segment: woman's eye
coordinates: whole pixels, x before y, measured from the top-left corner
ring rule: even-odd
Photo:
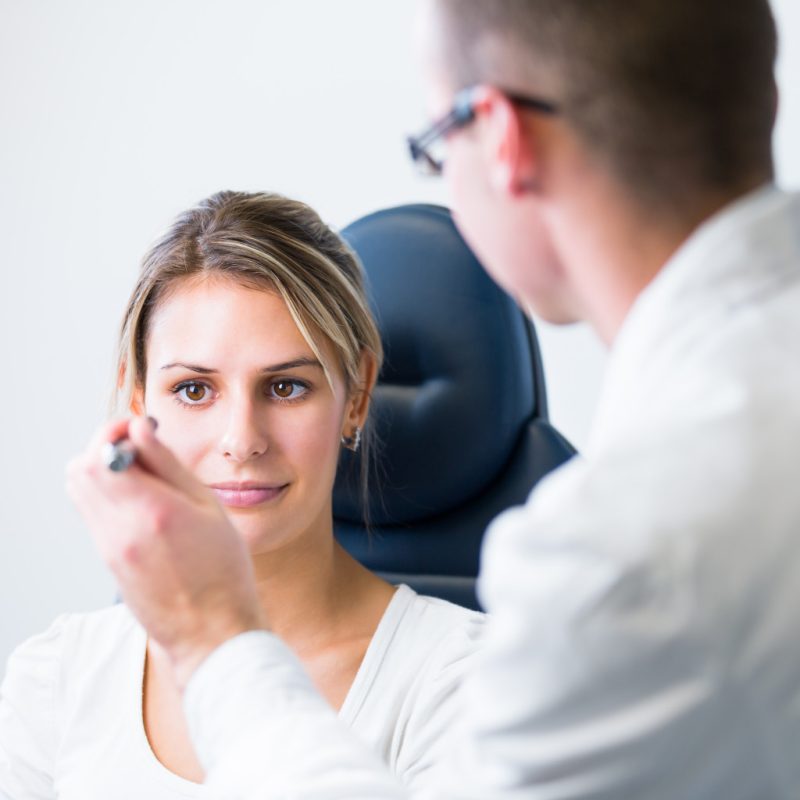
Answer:
[[[188,404],[196,404],[202,402],[206,397],[208,393],[208,387],[200,383],[190,382],[178,386],[174,391],[182,401]]]
[[[308,388],[296,381],[288,380],[275,381],[270,385],[271,393],[280,400],[291,400],[298,399],[306,393]]]

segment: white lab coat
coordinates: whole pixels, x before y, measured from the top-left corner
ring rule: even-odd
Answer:
[[[453,732],[450,757],[442,763],[437,800],[557,800],[595,798],[666,800],[765,800],[800,797],[800,413],[800,198],[769,187],[741,200],[707,222],[682,247],[635,303],[614,344],[601,403],[587,452],[540,483],[525,506],[508,511],[492,524],[485,543],[479,592],[491,614],[484,659],[462,688],[461,717]],[[233,640],[215,652],[193,677],[185,698],[191,729],[214,786],[227,798],[318,798],[322,800],[405,798],[404,792],[328,712],[282,643],[267,633],[250,633]]]

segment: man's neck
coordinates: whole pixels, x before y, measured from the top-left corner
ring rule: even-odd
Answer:
[[[557,214],[551,215],[551,227],[581,316],[608,346],[612,345],[625,319],[639,296],[701,224],[760,184],[755,182],[735,192],[708,195],[701,201],[695,201],[692,212],[671,218],[660,216],[622,196],[617,188],[599,180],[595,185],[584,185],[581,191],[573,194],[571,202],[560,204]]]

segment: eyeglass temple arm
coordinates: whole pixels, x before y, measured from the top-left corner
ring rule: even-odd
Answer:
[[[409,137],[408,141],[413,151],[423,150],[429,143],[435,141],[444,133],[455,127],[462,126],[471,120],[476,115],[470,99],[466,97],[462,100],[458,100],[451,112],[441,119],[434,125],[418,137]]]

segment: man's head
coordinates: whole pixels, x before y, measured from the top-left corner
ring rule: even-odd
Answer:
[[[711,198],[722,203],[772,178],[771,136],[776,104],[773,70],[777,35],[768,0],[493,0],[428,0],[426,48],[434,112],[445,111],[457,90],[474,85],[498,88],[501,95],[520,94],[550,100],[559,110],[553,118],[515,104],[499,105],[501,113],[519,118],[510,127],[494,117],[498,109],[491,91],[478,104],[475,123],[451,136],[448,143],[454,204],[467,237],[487,262],[521,257],[509,243],[499,248],[488,242],[489,229],[503,228],[502,219],[520,230],[513,203],[496,211],[498,187],[505,180],[509,195],[527,201],[527,194],[544,201],[558,174],[564,131],[590,168],[605,173],[621,194],[652,218],[693,227],[708,213]],[[470,146],[485,166],[500,158],[519,157],[515,173],[465,168],[463,159]],[[545,269],[558,270],[558,254],[544,254]]]

